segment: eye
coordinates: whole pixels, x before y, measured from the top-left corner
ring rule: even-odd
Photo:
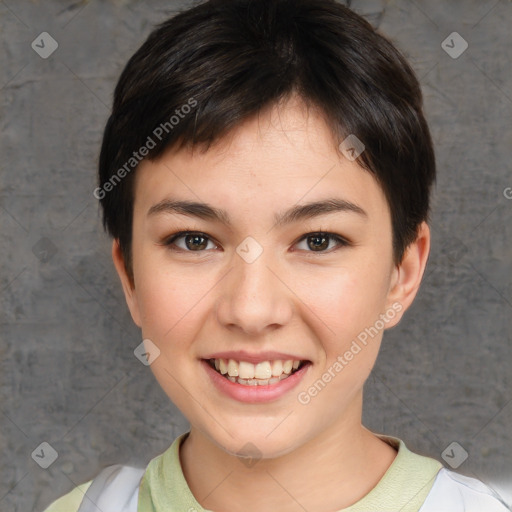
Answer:
[[[201,252],[208,248],[208,243],[212,244],[214,249],[217,247],[207,235],[200,232],[183,231],[172,235],[169,239],[164,240],[163,245],[168,246],[175,246],[184,251],[191,252]],[[176,243],[176,241],[182,239],[184,242],[184,246]]]
[[[300,243],[304,240],[308,249],[305,249],[309,252],[328,252],[327,249],[330,245],[330,242],[333,241],[339,246],[348,246],[351,244],[349,242],[340,236],[332,233],[320,232],[314,233],[309,233],[303,236],[299,241]]]
[[[188,252],[202,252],[208,249],[214,249],[218,247],[209,236],[202,232],[186,231],[181,231],[164,240],[161,244],[170,247],[176,247],[180,250]],[[330,242],[335,242],[333,246],[349,246],[350,242],[338,235],[331,233],[319,232],[305,234],[295,245],[297,245],[304,240],[306,242],[306,252],[331,252],[326,250],[332,247]],[[184,242],[180,245],[177,241]],[[209,248],[208,244],[211,244]]]

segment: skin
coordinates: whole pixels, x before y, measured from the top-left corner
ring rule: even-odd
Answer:
[[[361,425],[363,386],[377,358],[382,330],[305,406],[297,400],[298,393],[308,389],[350,346],[353,340],[397,303],[403,307],[385,327],[396,325],[417,294],[430,250],[430,230],[425,222],[419,227],[417,240],[409,246],[400,265],[393,264],[391,218],[385,195],[371,174],[343,156],[320,114],[314,109],[307,110],[296,96],[242,124],[205,153],[168,150],[159,160],[141,162],[136,174],[132,249],[134,281],[130,283],[116,239],[111,250],[133,320],[161,351],[150,367],[162,388],[190,422],[190,433],[179,453],[186,480],[199,503],[206,509],[225,512],[266,510],[332,512],[357,502],[376,485],[396,457],[396,451]],[[268,403],[242,403],[224,395],[213,386],[199,359],[223,350],[275,350],[299,356],[312,362],[300,385],[276,400]],[[367,217],[351,212],[340,212],[276,227],[272,216],[297,204],[334,197],[351,201],[366,211]],[[146,215],[151,206],[166,198],[206,202],[228,212],[232,227],[213,221],[169,213]],[[200,251],[182,237],[172,247],[161,242],[175,233],[186,230],[198,231],[209,237]],[[338,234],[351,243],[344,247],[331,238],[328,246],[318,251],[303,235],[320,231]],[[249,235],[263,247],[263,253],[252,263],[245,262],[235,249]],[[250,441],[261,453],[261,459],[250,468],[235,454]]]

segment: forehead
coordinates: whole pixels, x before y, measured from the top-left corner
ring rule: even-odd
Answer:
[[[135,179],[135,215],[146,215],[155,204],[170,198],[211,204],[223,210],[269,217],[286,207],[335,197],[360,206],[371,217],[389,217],[389,210],[384,194],[372,174],[343,156],[333,135],[321,114],[316,109],[307,109],[299,99],[292,99],[280,106],[275,105],[239,125],[205,152],[189,148],[178,150],[170,149],[155,161],[143,160],[138,168]]]

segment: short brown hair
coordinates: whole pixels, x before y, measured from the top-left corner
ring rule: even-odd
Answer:
[[[115,88],[113,107],[104,132],[99,164],[99,187],[95,192],[103,209],[103,226],[120,244],[128,272],[132,276],[131,251],[134,193],[133,180],[139,158],[155,159],[171,146],[202,146],[205,150],[243,121],[296,92],[306,103],[321,110],[336,140],[341,142],[349,134],[355,135],[366,146],[357,163],[373,174],[385,193],[391,211],[394,261],[399,264],[407,246],[415,240],[420,223],[428,219],[430,190],[435,178],[435,158],[430,134],[422,109],[422,92],[414,72],[396,47],[359,15],[333,0],[209,0],[178,14],[157,27],[127,63]]]

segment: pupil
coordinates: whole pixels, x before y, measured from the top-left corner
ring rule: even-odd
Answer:
[[[311,248],[316,249],[323,248],[321,249],[328,247],[328,241],[327,237],[323,236],[317,236],[319,235],[310,237],[310,240],[316,241],[309,245]]]
[[[207,245],[208,244],[204,242],[205,239],[206,238],[200,235],[188,235],[186,238],[187,246],[190,250],[191,247],[192,249],[197,248],[201,249],[206,247]],[[198,245],[194,243],[198,240],[203,240],[203,243],[201,243]],[[187,242],[192,241],[190,244]]]

